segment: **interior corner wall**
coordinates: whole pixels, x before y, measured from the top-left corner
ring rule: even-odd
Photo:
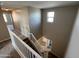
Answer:
[[[42,9],[42,12],[43,16],[42,14],[43,26],[43,36],[45,36],[47,38],[52,40],[53,41],[52,48],[52,52],[58,56],[59,57],[64,57],[64,55],[66,51],[68,42],[69,42],[69,40],[72,29],[75,19],[77,11],[77,7],[72,7],[74,6],[70,7],[62,7],[54,8]],[[54,22],[52,23],[48,23],[47,20],[47,12],[49,12],[50,11],[54,11],[55,13]]]
[[[13,11],[12,13],[14,24],[15,30],[17,30],[21,32],[23,34],[28,36],[27,33],[30,32],[29,25],[29,18],[28,13],[29,15],[28,10],[28,8],[26,7],[24,8],[20,8]]]
[[[42,28],[41,21],[42,23],[41,16],[41,10],[39,8],[29,7],[29,20],[30,32],[34,34],[34,35],[37,39],[41,38],[42,34]]]
[[[5,21],[4,21],[2,12],[0,10],[0,42],[7,40],[8,40],[10,36],[9,35],[7,27]]]
[[[70,40],[67,51],[65,55],[66,58],[79,58],[79,45],[78,47],[79,43],[79,9],[78,7],[78,11],[76,19],[74,25],[71,37],[70,36]]]
[[[12,13],[13,21],[14,25],[13,23],[14,27],[14,28],[17,32],[17,30],[20,31],[21,31],[20,26],[20,19],[21,19],[19,15],[19,11],[18,13],[17,10],[13,10]]]
[[[26,8],[22,8],[14,10],[12,13],[14,24],[15,29],[21,31],[23,30],[25,34],[26,32],[29,31],[34,34],[37,39],[39,39],[41,36],[41,12],[39,8],[29,7],[24,7]],[[27,29],[27,31],[26,31],[24,31],[24,29],[25,27],[25,30]]]

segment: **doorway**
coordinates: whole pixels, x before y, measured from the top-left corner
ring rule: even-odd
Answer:
[[[13,19],[11,13],[3,12],[3,16],[5,23],[6,21],[7,27],[8,29],[13,30],[14,30]]]

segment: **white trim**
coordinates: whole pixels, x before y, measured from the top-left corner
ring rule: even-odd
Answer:
[[[24,42],[22,41],[24,40],[20,40],[22,39],[18,37],[15,33],[10,30],[10,33],[16,37],[26,48],[28,48],[29,51],[31,51],[31,53],[35,55],[37,58],[41,58],[41,56],[30,47]]]
[[[24,54],[23,54],[17,46],[13,44],[14,49],[16,50],[21,57],[21,58],[25,58]]]
[[[35,48],[37,49],[40,54],[41,54],[41,49],[40,51],[41,47],[39,43],[33,33],[27,33],[31,35],[32,35],[33,39],[35,40],[31,41],[33,40],[30,40],[32,44],[33,43]],[[24,36],[26,37],[25,34]],[[37,47],[39,46],[40,48]],[[34,42],[32,41],[36,41]],[[37,44],[38,46],[36,46]],[[36,45],[35,44],[36,42]]]

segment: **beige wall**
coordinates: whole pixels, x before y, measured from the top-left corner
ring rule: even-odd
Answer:
[[[52,46],[53,44],[52,48],[53,54],[54,52],[57,56],[62,57],[64,57],[64,54],[66,50],[70,35],[70,34],[72,30],[73,25],[75,18],[77,10],[77,8],[75,7],[58,7],[60,8],[56,8],[44,9],[42,10],[43,14],[42,12],[43,16],[42,15],[43,19],[42,17],[43,23],[43,36],[45,36],[47,38],[52,40],[53,42],[53,43]],[[47,23],[47,16],[46,18],[47,14],[48,11],[54,11],[55,13],[54,22],[52,23]]]
[[[40,9],[31,7],[24,7],[26,8],[22,8],[14,10],[12,13],[13,18],[16,31],[17,30],[19,30],[24,33],[29,32],[29,31],[34,34],[37,39],[41,37],[41,31],[42,33],[41,28],[41,13]]]
[[[73,29],[72,34],[70,38],[70,41],[68,47],[67,52],[65,56],[65,57],[70,58],[79,58],[79,8],[78,11],[77,15]]]
[[[13,21],[15,30],[21,31],[20,28],[19,20],[20,18],[19,14],[15,9],[12,13]]]
[[[4,21],[2,13],[0,11],[0,43],[1,41],[5,41],[5,40],[9,39],[9,35],[6,25],[5,21]]]
[[[15,29],[20,30],[23,34],[27,35],[27,32],[30,32],[29,25],[29,21],[28,12],[28,8],[26,7],[24,8],[17,9],[12,12],[13,19],[15,27]]]

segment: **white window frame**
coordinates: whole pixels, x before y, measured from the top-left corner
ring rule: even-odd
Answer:
[[[47,12],[47,22],[49,23],[53,23],[54,21],[54,16],[55,12],[53,11],[49,12]]]

